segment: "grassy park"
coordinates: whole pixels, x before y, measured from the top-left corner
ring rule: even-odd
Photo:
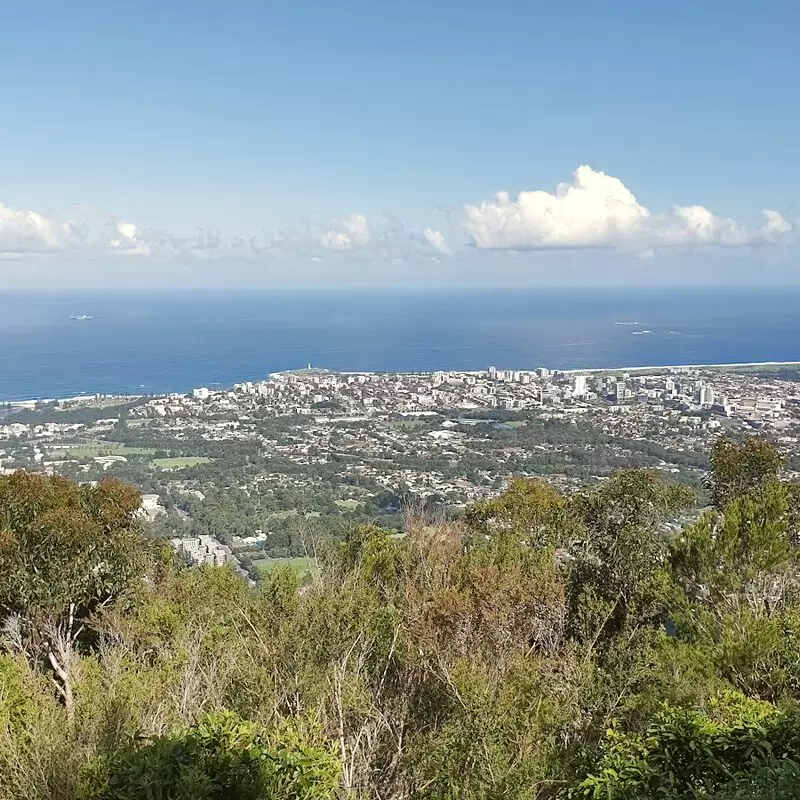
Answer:
[[[311,557],[289,557],[285,558],[269,558],[254,560],[254,564],[261,572],[269,572],[277,568],[288,567],[296,572],[298,580],[302,582],[306,578],[312,574],[318,567],[317,560]]]

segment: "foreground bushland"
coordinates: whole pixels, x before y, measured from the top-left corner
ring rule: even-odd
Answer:
[[[274,571],[253,589],[228,569],[187,569],[139,534],[138,493],[113,481],[92,487],[21,472],[0,478],[0,798],[186,798],[614,798],[794,798],[800,794],[800,596],[798,592],[798,497],[794,486],[781,481],[779,454],[758,438],[739,443],[721,441],[712,453],[711,507],[701,512],[691,491],[649,472],[630,471],[566,497],[542,482],[518,479],[500,498],[470,507],[459,524],[411,518],[404,539],[370,526],[351,530],[326,554],[310,585],[299,589],[292,571]],[[676,531],[675,519],[694,520]]]

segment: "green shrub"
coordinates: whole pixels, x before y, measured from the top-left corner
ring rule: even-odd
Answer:
[[[320,800],[334,797],[339,780],[339,768],[335,759],[328,751],[303,743],[302,736],[284,731],[283,744],[272,744],[250,723],[231,713],[204,716],[195,725],[179,729],[169,734],[136,743],[110,756],[100,758],[87,766],[78,800],[268,800]]]
[[[693,710],[665,706],[650,723],[644,733],[620,733],[612,726],[601,747],[602,755],[592,773],[568,794],[572,798],[591,798],[595,800],[646,800],[651,797],[674,800],[717,796],[717,791],[740,792],[763,781],[770,770],[778,770],[787,759],[800,759],[800,716],[793,710],[781,711],[768,704],[749,700],[743,696],[732,693],[714,704],[713,715]],[[726,796],[747,797],[751,795],[735,794]]]

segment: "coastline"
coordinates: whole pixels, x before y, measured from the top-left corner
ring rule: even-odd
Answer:
[[[721,370],[739,368],[778,367],[800,367],[800,361],[759,361],[757,362],[735,362],[708,364],[660,365],[650,366],[631,366],[607,368],[570,369],[557,371],[569,374],[583,373],[626,372],[702,369],[709,370]]]
[[[775,367],[800,367],[800,361],[759,361],[755,362],[732,362],[708,364],[652,365],[558,369],[549,371],[565,374],[640,373],[670,371],[701,370],[722,371],[736,369],[751,369]],[[170,391],[151,394],[120,394],[113,392],[105,392],[57,397],[14,399],[1,401],[0,405],[18,409],[31,409],[40,404],[47,404],[59,402],[76,402],[93,399],[99,396],[107,400],[118,400],[120,403],[107,403],[110,407],[146,397],[162,397],[174,394],[181,395],[189,393],[191,389],[184,391]],[[451,370],[394,371],[390,370],[324,370],[333,373],[347,375],[357,375],[404,374],[409,375],[432,374],[436,372],[447,372]],[[536,367],[500,367],[500,370],[528,372],[535,371]],[[452,370],[467,375],[478,375],[486,373],[482,370]],[[264,380],[272,375],[281,373],[270,373],[260,378],[245,378],[235,383]],[[221,390],[231,389],[232,385],[218,388]],[[294,372],[300,370],[285,370],[282,372]]]

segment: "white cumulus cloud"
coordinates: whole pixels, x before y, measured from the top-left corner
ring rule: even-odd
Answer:
[[[241,258],[259,258],[266,249],[254,238],[248,241],[235,237],[225,237],[215,229],[198,229],[192,236],[182,237],[154,229],[143,229],[133,223],[113,217],[88,207],[78,208],[69,215],[12,209],[0,203],[0,257],[6,260],[26,260],[58,255],[73,259],[89,259],[127,257],[167,260],[186,258],[210,260],[230,256]]]
[[[423,233],[424,240],[436,251],[442,254],[450,254],[450,249],[446,241],[444,234],[440,231],[429,228],[426,228]]]
[[[260,261],[282,256],[300,257],[317,264],[330,261],[333,265],[343,259],[381,260],[385,261],[427,259],[450,252],[444,234],[431,228],[418,233],[395,218],[383,217],[372,223],[364,213],[352,213],[321,225],[306,221],[301,228],[285,230],[276,235],[244,237],[228,236],[215,228],[201,228],[188,236],[180,236],[161,230],[141,227],[129,221],[111,216],[90,207],[79,207],[67,215],[12,209],[0,203],[0,259],[16,261],[59,256],[71,261],[126,258],[147,259],[160,262],[177,261],[218,261],[228,259]]]
[[[324,232],[321,237],[321,243],[325,248],[333,250],[344,251],[361,248],[369,244],[371,236],[369,224],[364,214],[354,213],[340,220],[335,221],[330,229]]]
[[[790,223],[779,213],[773,210],[765,209],[761,212],[765,218],[765,222],[761,229],[762,234],[767,238],[778,238],[793,231],[794,226]]]
[[[718,217],[702,206],[675,206],[671,211],[654,213],[640,203],[629,189],[619,179],[583,165],[574,172],[572,183],[560,183],[552,194],[541,190],[520,192],[514,199],[505,191],[478,205],[465,205],[463,227],[470,244],[483,249],[558,249],[611,248],[644,251],[670,247],[688,247],[704,245],[741,246],[775,243],[794,229],[777,211],[764,210],[765,224],[758,229],[751,230],[729,218]]]
[[[436,256],[451,253],[445,238],[440,231],[428,228],[421,232],[414,230],[397,218],[386,215],[370,221],[364,213],[353,213],[341,218],[335,218],[323,227],[307,222],[303,228],[285,230],[271,240],[271,246],[277,252],[311,259],[318,264],[324,259],[326,263],[335,263],[344,258],[390,261],[402,260],[430,259]]]
[[[67,221],[61,221],[33,211],[15,210],[0,203],[0,252],[7,254],[37,254],[61,250],[72,241],[82,239],[79,227]]]

